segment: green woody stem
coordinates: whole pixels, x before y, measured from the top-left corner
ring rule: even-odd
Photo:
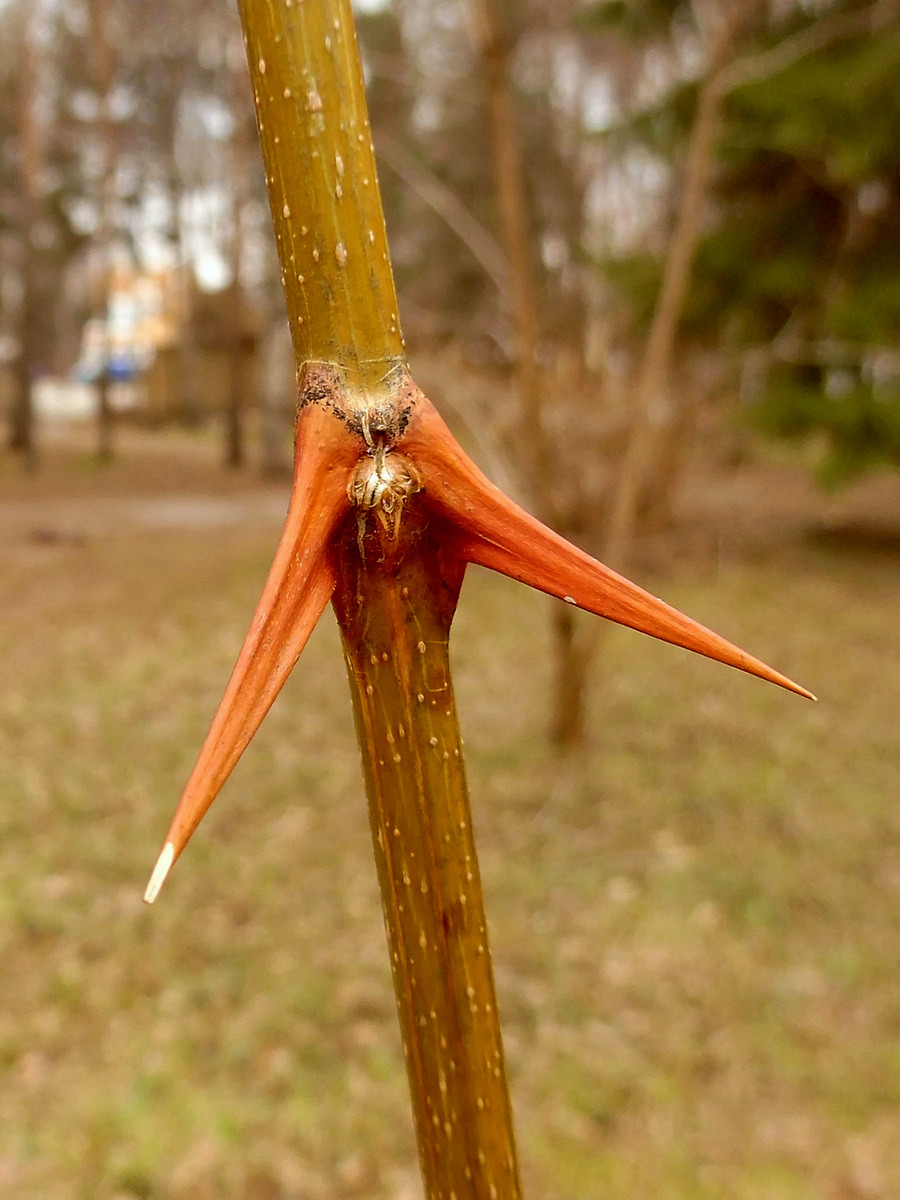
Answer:
[[[464,565],[441,551],[448,540],[413,502],[405,511],[397,539],[373,515],[362,543],[353,517],[337,543],[338,581],[333,601],[341,628],[368,793],[371,823],[423,1175],[429,1200],[512,1200],[520,1194],[511,1116],[483,902],[459,731],[449,672],[449,632]]]
[[[328,599],[332,598],[344,641],[427,1200],[518,1200],[520,1189],[483,901],[449,669],[448,636],[466,563],[488,566],[570,603],[811,696],[805,689],[595,561],[512,504],[471,462],[405,369],[350,7],[347,0],[240,0],[298,365],[299,390],[293,494],[275,558],[228,686],[187,783],[144,896],[151,903],[292,669]]]
[[[333,601],[344,639],[423,1175],[428,1200],[516,1200],[519,1189],[512,1123],[481,889],[459,733],[449,674],[448,635],[465,563],[444,557],[424,509],[413,500],[392,525],[365,503],[366,479],[386,479],[385,447],[403,431],[409,403],[398,318],[350,0],[240,0],[271,206],[301,386],[301,404],[325,404],[371,448],[355,500],[363,512],[348,519],[334,550],[337,582]]]
[[[365,391],[378,386],[391,369],[405,359],[350,0],[239,0],[285,295],[298,367],[312,360],[340,364],[354,384]]]

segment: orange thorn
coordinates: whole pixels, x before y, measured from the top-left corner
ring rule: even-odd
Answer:
[[[360,457],[361,443],[335,416],[317,405],[309,405],[298,415],[294,481],[286,522],[259,604],[225,692],[180,801],[144,898],[152,904],[171,868],[257,730],[295,664],[334,589],[334,576],[328,553],[331,536],[350,505],[347,490],[350,473]]]
[[[459,552],[469,561],[490,568],[590,612],[768,680],[809,699],[816,699],[811,692],[590,557],[521,509],[488,480],[462,450],[431,403],[423,396],[415,407],[410,423],[398,447],[415,463],[425,489],[425,500],[461,533]]]

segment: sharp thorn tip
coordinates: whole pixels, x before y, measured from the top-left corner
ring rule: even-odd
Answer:
[[[156,899],[174,861],[175,849],[173,842],[167,842],[159,856],[144,894],[144,902],[151,905]]]

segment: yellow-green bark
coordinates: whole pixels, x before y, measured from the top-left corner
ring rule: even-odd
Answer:
[[[370,817],[423,1176],[429,1200],[512,1200],[519,1192],[513,1132],[484,908],[460,737],[450,677],[448,638],[464,565],[441,550],[446,540],[413,498],[405,511],[397,537],[372,513],[363,539],[353,517],[338,543],[338,582],[333,602],[341,628],[369,802]]]
[[[416,479],[388,450],[405,426],[411,401],[351,9],[346,0],[239,0],[300,386],[300,405],[318,405],[335,414],[360,441],[361,467],[349,493],[357,508],[338,537],[334,553],[337,581],[333,600],[343,636],[365,780],[422,1172],[428,1200],[516,1200],[519,1188],[509,1096],[460,736],[449,674],[448,637],[465,563],[443,555],[435,524],[415,499]],[[393,509],[383,481],[400,477],[406,490]]]
[[[404,353],[350,0],[239,0],[282,277],[298,367],[311,360],[340,364],[356,388],[376,389],[392,367],[403,361]]]

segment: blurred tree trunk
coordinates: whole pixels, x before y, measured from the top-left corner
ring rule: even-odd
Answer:
[[[95,128],[101,164],[98,182],[98,200],[99,218],[95,241],[96,250],[100,265],[100,278],[96,313],[101,334],[101,367],[97,382],[97,456],[99,461],[107,462],[113,457],[113,414],[110,398],[110,361],[112,349],[110,335],[110,307],[113,279],[112,246],[115,158],[114,132],[111,109],[113,66],[108,0],[89,0],[90,32],[94,79],[98,108]]]
[[[712,42],[709,70],[700,92],[687,158],[682,211],[671,245],[663,284],[637,390],[649,415],[647,427],[635,441],[630,470],[634,477],[621,498],[623,509],[633,502],[635,522],[656,528],[671,522],[673,501],[688,444],[694,432],[702,401],[695,388],[676,397],[670,383],[677,331],[689,281],[690,267],[701,231],[702,213],[709,193],[711,168],[723,102],[729,92],[743,83],[777,73],[801,58],[844,38],[868,31],[873,36],[898,18],[897,4],[876,2],[872,7],[823,15],[813,26],[801,29],[761,53],[742,58],[734,53],[738,37],[763,15],[765,6],[758,0],[741,4],[734,0],[723,6]],[[644,470],[638,464],[645,451],[636,444],[645,437],[647,444]],[[619,515],[627,523],[627,511]]]
[[[530,484],[543,519],[552,519],[551,507],[552,485],[544,425],[544,382],[538,360],[540,325],[538,295],[534,269],[529,207],[520,138],[517,131],[509,73],[510,45],[502,28],[494,0],[469,0],[472,30],[483,73],[493,161],[495,187],[503,243],[509,266],[508,298],[516,351],[516,382],[522,408],[521,441]]]
[[[648,530],[661,530],[671,526],[674,518],[674,501],[689,448],[697,429],[698,417],[707,397],[702,397],[703,385],[686,372],[680,382],[684,389],[679,395],[663,426],[659,429],[653,453],[653,463],[638,497],[637,510],[637,522],[640,528]]]
[[[182,213],[185,190],[184,183],[175,163],[173,154],[167,173],[166,185],[172,216],[169,234],[174,252],[174,270],[177,281],[176,317],[177,325],[177,367],[173,381],[172,406],[169,416],[187,427],[197,423],[196,402],[190,386],[193,376],[192,361],[195,350],[192,324],[193,284],[193,269],[185,239]]]
[[[686,154],[680,207],[664,265],[663,276],[647,341],[637,373],[632,431],[613,502],[604,545],[604,560],[621,572],[626,567],[631,544],[642,514],[669,511],[684,444],[692,431],[696,409],[689,397],[676,397],[670,385],[678,332],[688,292],[692,264],[702,232],[703,217],[710,190],[715,149],[723,101],[727,92],[728,70],[733,63],[737,34],[757,17],[762,7],[759,0],[746,4],[732,0],[715,9],[711,18],[715,23],[709,37],[708,69],[700,86]]]
[[[8,444],[10,450],[20,455],[26,469],[33,470],[37,461],[34,431],[32,384],[36,360],[36,331],[39,318],[39,308],[36,250],[36,231],[40,213],[39,169],[40,165],[40,129],[35,111],[34,96],[37,73],[37,57],[34,39],[34,15],[24,7],[21,14],[20,51],[18,82],[18,114],[21,232],[21,260],[20,275],[22,291],[18,333],[19,348],[15,368],[15,393],[10,413]]]
[[[246,192],[247,173],[255,167],[255,159],[251,167],[242,116],[244,110],[242,89],[243,77],[230,68],[230,87],[234,129],[229,150],[230,164],[232,211],[229,263],[231,282],[229,353],[231,365],[224,417],[224,465],[231,470],[241,469],[246,462],[245,443],[245,408],[252,367],[247,339],[245,303],[241,281],[244,249],[242,223]]]
[[[185,196],[189,190],[180,171],[173,165],[169,186],[174,218],[174,236],[176,243],[181,311],[178,327],[179,376],[176,413],[177,419],[188,428],[198,427],[203,418],[201,371],[197,340],[196,310],[198,288],[190,241],[186,230]]]
[[[554,745],[568,749],[581,745],[585,737],[585,706],[591,657],[589,649],[590,641],[594,634],[592,630],[586,630],[576,611],[563,604],[555,609],[553,615],[554,654],[553,675],[553,703],[550,720],[550,738]]]
[[[662,281],[635,384],[631,432],[614,492],[601,558],[620,573],[626,571],[642,516],[669,507],[686,439],[692,430],[695,411],[689,397],[675,398],[670,387],[678,330],[688,292],[692,262],[702,230],[703,215],[709,193],[724,87],[724,71],[732,58],[738,15],[736,7],[725,7],[719,15],[712,42],[707,73],[700,86],[686,156],[680,208],[665,261]],[[603,627],[580,627],[569,613],[559,618],[572,670],[557,672],[557,704],[553,734],[559,745],[574,746],[584,742],[586,699],[591,663],[604,632]]]
[[[536,282],[533,263],[528,200],[520,139],[516,127],[509,71],[510,47],[502,32],[494,0],[469,0],[473,29],[483,71],[490,126],[496,191],[504,245],[509,264],[509,294],[516,341],[516,380],[522,408],[521,437],[527,469],[540,517],[568,536],[554,502],[553,460],[544,424],[544,380],[537,357],[540,324]],[[558,606],[552,616],[554,685],[549,734],[555,745],[573,745],[582,728],[588,664],[581,654],[580,618],[567,606]]]
[[[652,487],[653,474],[662,443],[678,428],[679,401],[671,394],[670,379],[678,330],[687,295],[692,261],[701,235],[703,215],[708,196],[722,97],[722,70],[730,58],[733,41],[733,21],[724,15],[715,34],[708,71],[701,85],[687,151],[680,208],[665,261],[662,281],[645,347],[637,373],[631,434],[614,496],[604,544],[604,560],[620,572],[625,568],[639,519],[641,499]]]
[[[271,323],[261,348],[262,384],[260,390],[260,472],[265,479],[290,479],[292,466],[289,437],[292,428],[295,402],[294,397],[296,372],[289,326],[283,318]]]
[[[224,464],[226,468],[235,470],[243,467],[245,459],[244,416],[245,393],[248,385],[248,353],[245,346],[243,300],[239,277],[235,276],[230,286],[231,296],[231,312],[230,319],[232,327],[228,337],[230,366],[228,388],[224,416]]]

